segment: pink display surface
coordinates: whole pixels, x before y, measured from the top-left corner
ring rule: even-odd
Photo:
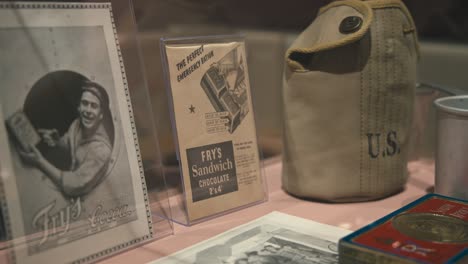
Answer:
[[[280,157],[265,162],[265,173],[268,185],[269,195],[268,202],[238,211],[189,227],[174,224],[174,235],[152,242],[102,261],[101,263],[146,263],[163,257],[224,232],[230,229],[253,220],[274,211],[278,211],[319,222],[352,230],[356,230],[386,215],[432,191],[434,182],[434,162],[427,160],[412,161],[408,164],[409,178],[404,190],[398,194],[380,200],[368,202],[335,204],[312,201],[302,200],[289,195],[281,188],[281,176],[282,166]]]

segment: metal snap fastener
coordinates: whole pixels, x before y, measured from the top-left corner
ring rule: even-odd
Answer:
[[[341,33],[346,34],[352,33],[356,31],[361,27],[362,23],[362,18],[361,18],[357,16],[351,16],[344,18],[340,24],[340,25],[339,29]]]

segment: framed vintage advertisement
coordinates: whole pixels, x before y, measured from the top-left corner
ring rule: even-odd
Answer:
[[[8,238],[13,242],[12,259],[13,263],[79,263],[90,262],[152,238],[153,232],[145,181],[125,71],[110,3],[50,3],[0,2],[0,102],[4,118],[1,126],[7,129],[9,147],[0,151],[8,151],[11,158],[12,175],[2,178],[8,223]]]
[[[187,221],[189,224],[210,216],[266,200],[266,191],[262,177],[256,131],[247,65],[244,38],[232,36],[226,37],[192,38],[182,39],[162,39],[161,43],[170,97],[172,103],[173,125],[177,140],[177,154],[180,164]]]

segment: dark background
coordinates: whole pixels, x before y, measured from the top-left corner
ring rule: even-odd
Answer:
[[[140,30],[152,30],[166,27],[172,24],[208,24],[241,28],[253,28],[269,30],[301,31],[311,23],[319,8],[333,1],[327,0],[302,0],[282,1],[260,0],[253,1],[249,0],[155,0],[134,0],[135,16]],[[413,16],[421,38],[466,42],[468,41],[468,1],[464,0],[406,0],[405,3]]]

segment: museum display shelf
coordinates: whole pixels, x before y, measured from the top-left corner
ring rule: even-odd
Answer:
[[[390,197],[374,201],[357,203],[325,203],[309,200],[298,199],[286,193],[281,187],[281,176],[282,166],[280,157],[272,157],[265,162],[265,173],[268,185],[269,195],[268,202],[225,215],[190,227],[174,224],[174,235],[141,246],[105,260],[100,263],[147,263],[171,254],[217,235],[230,229],[248,222],[274,211],[278,211],[318,222],[343,228],[353,231],[376,220],[432,191],[434,182],[434,160],[422,159],[408,162],[408,181],[403,191]]]

